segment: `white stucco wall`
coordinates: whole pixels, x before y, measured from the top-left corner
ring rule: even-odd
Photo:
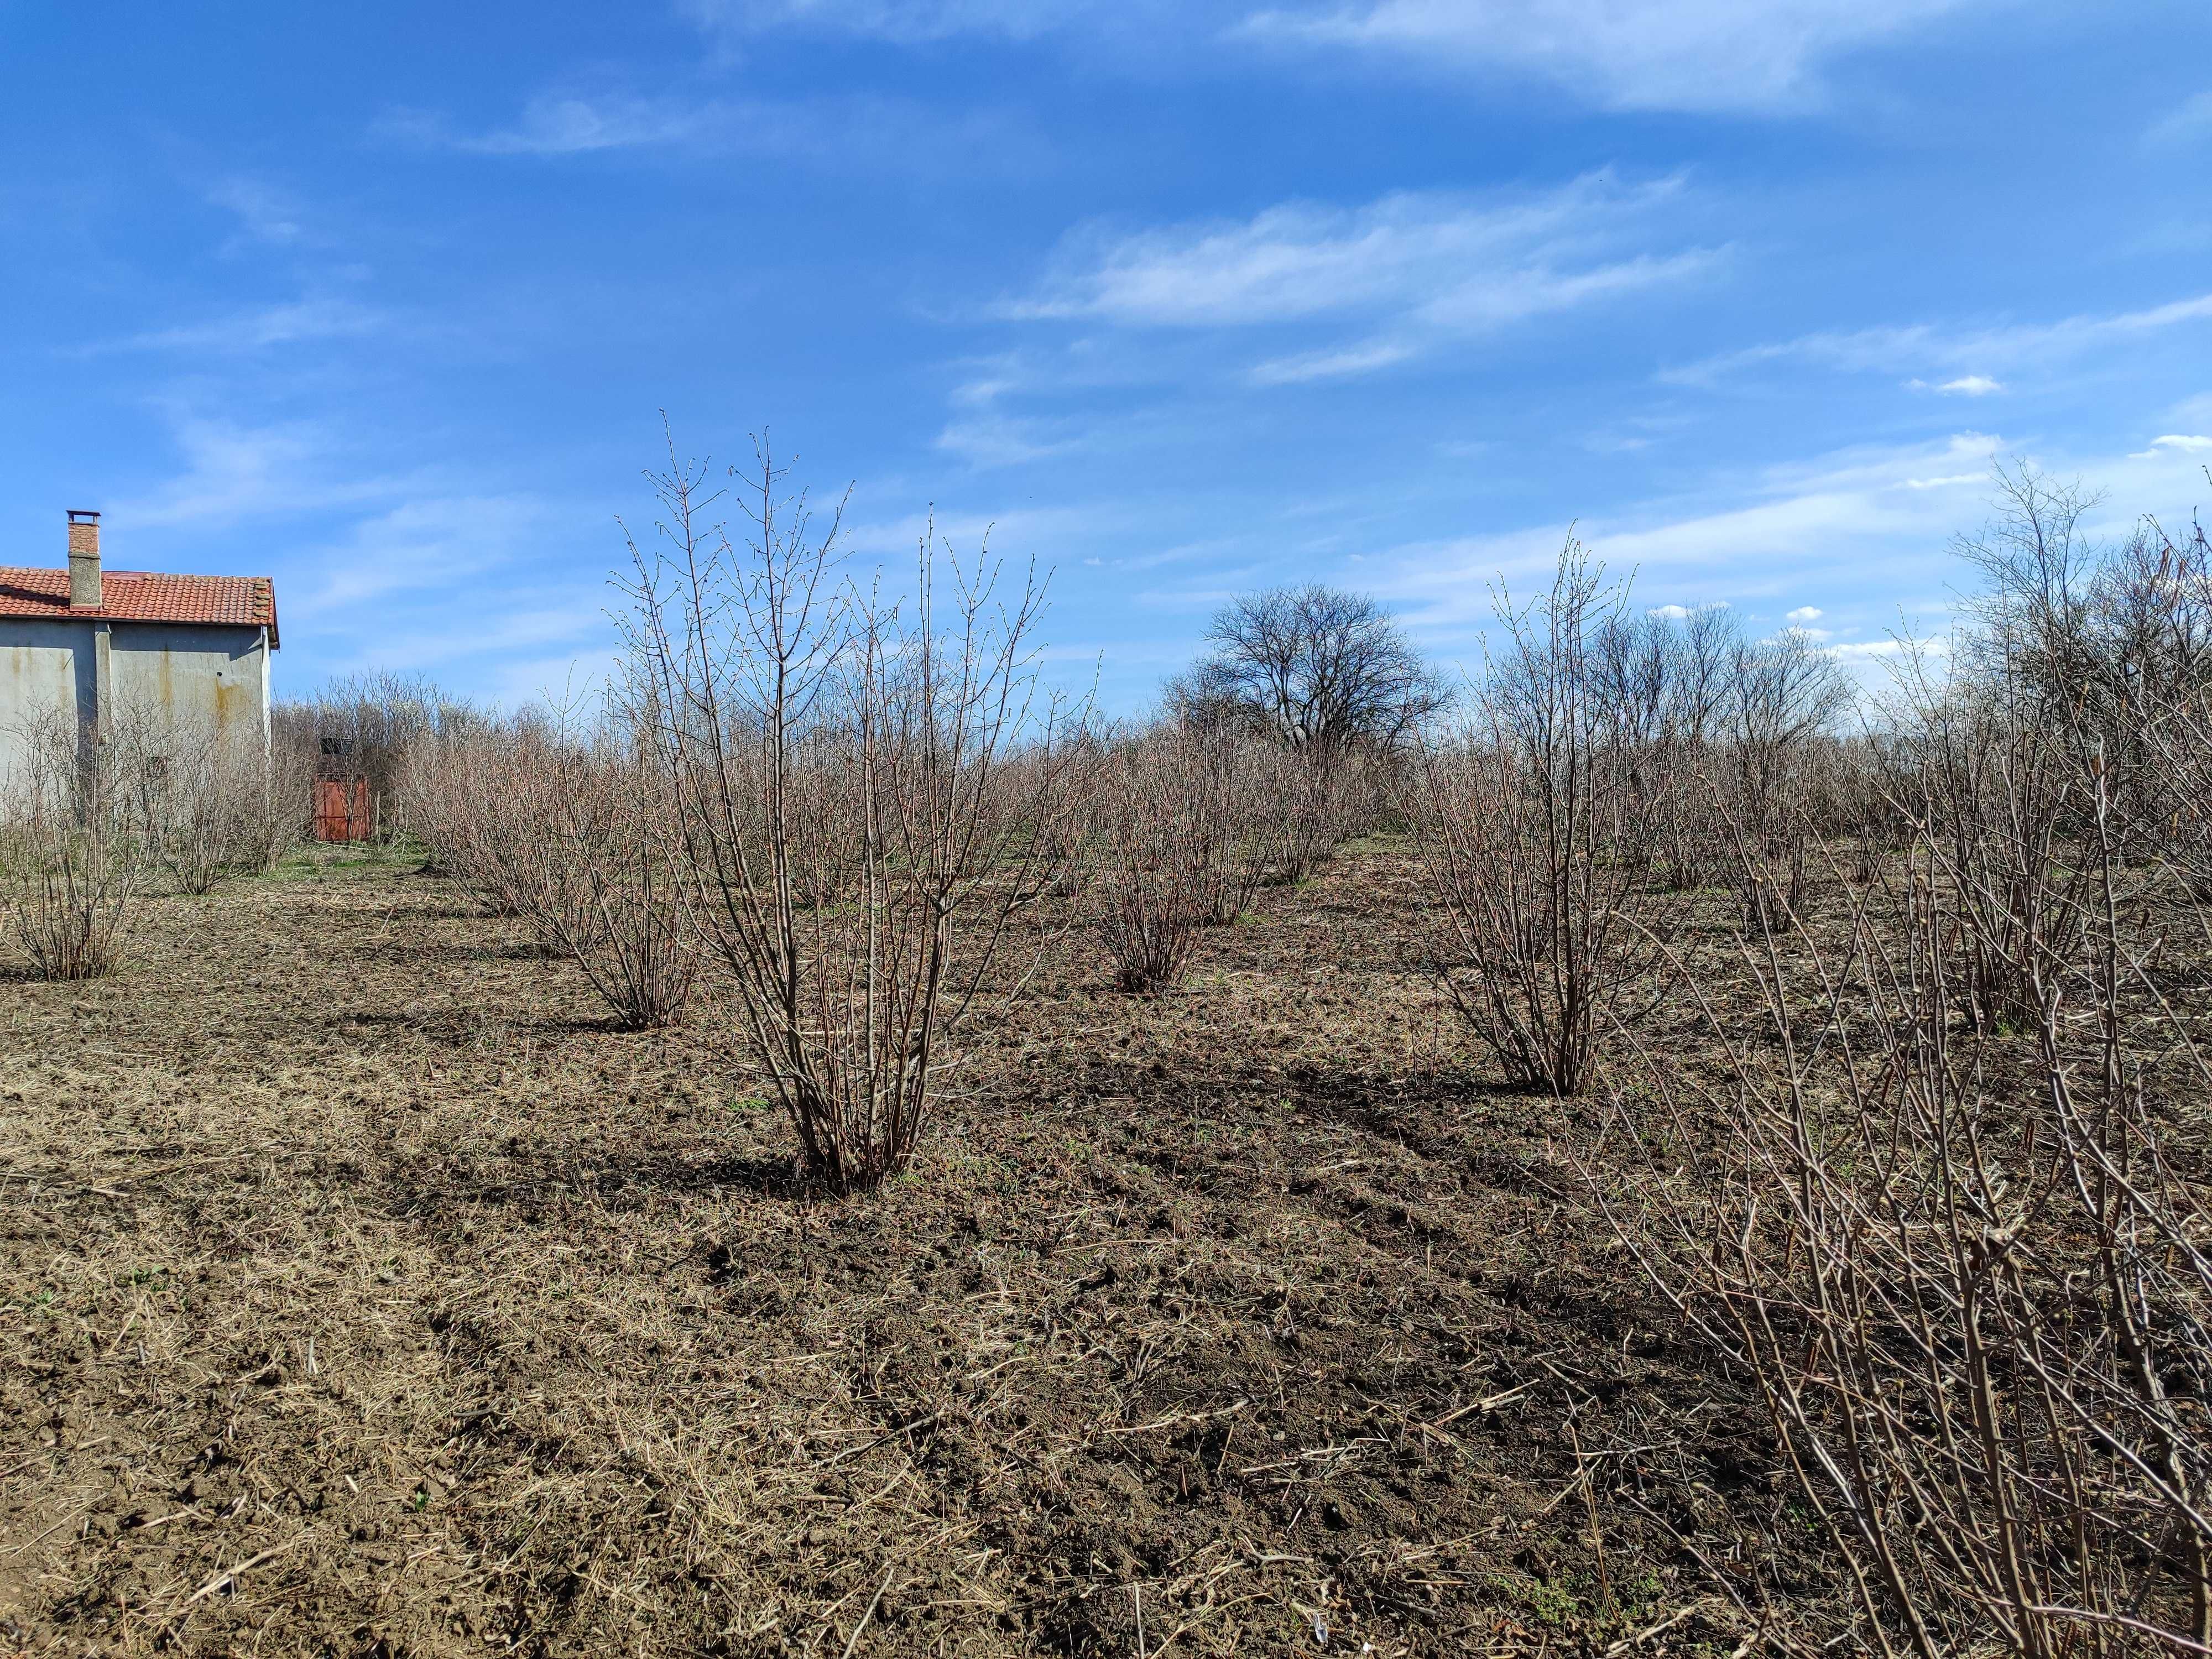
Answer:
[[[122,717],[146,720],[157,751],[164,732],[185,743],[197,732],[266,747],[269,728],[268,657],[259,629],[116,623],[111,636],[112,681],[117,711]]]
[[[153,752],[190,753],[207,736],[265,749],[269,732],[269,656],[264,631],[256,628],[114,623],[108,624],[108,719],[142,726]],[[26,763],[27,733],[40,719],[87,717],[99,707],[97,623],[80,620],[0,619],[0,781]]]
[[[45,720],[74,720],[79,703],[78,665],[90,676],[93,662],[93,630],[89,623],[0,617],[0,787],[4,787],[27,760],[29,732]],[[82,694],[88,700],[92,690],[88,678]]]

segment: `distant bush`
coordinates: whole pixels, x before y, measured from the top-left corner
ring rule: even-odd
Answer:
[[[1233,767],[1213,752],[1239,744],[1234,736],[1212,736],[1172,722],[1124,734],[1112,744],[1096,776],[1087,821],[1097,870],[1092,897],[1093,928],[1115,965],[1117,984],[1128,992],[1151,992],[1179,981],[1201,930],[1259,879],[1264,861],[1245,849],[1246,814],[1230,782]]]
[[[127,913],[142,892],[153,862],[136,799],[146,757],[120,732],[104,742],[81,741],[74,718],[35,722],[23,735],[21,765],[5,781],[0,801],[0,902],[4,902],[6,931],[32,972],[48,980],[88,980],[110,972],[119,957]]]
[[[623,1026],[641,1030],[678,1019],[697,973],[698,957],[672,784],[652,745],[612,709],[592,722],[556,718],[534,711],[499,722],[478,720],[444,735],[418,735],[409,750],[398,781],[408,817],[442,867],[483,895],[495,910],[523,918],[545,951],[573,960]]]
[[[1474,693],[1473,713],[1456,732],[1431,742],[1422,754],[1411,808],[1418,842],[1448,931],[1433,969],[1467,1023],[1516,1084],[1575,1096],[1592,1084],[1601,1036],[1628,1013],[1660,958],[1653,876],[1666,799],[1638,771],[1646,755],[1635,724],[1605,689],[1601,652],[1626,601],[1575,544],[1568,544],[1549,590],[1519,608],[1500,596],[1498,617],[1508,642]]]
[[[295,813],[303,826],[313,814],[313,778],[338,779],[363,789],[374,838],[391,842],[411,833],[404,783],[412,757],[424,746],[455,738],[490,721],[491,715],[467,700],[448,693],[425,675],[375,672],[335,678],[307,697],[278,702],[271,708],[271,744],[282,814]]]
[[[258,734],[200,732],[187,728],[141,745],[161,752],[146,755],[131,769],[131,805],[151,860],[184,893],[204,894],[226,873],[262,873],[304,838],[312,776],[301,757],[289,745],[263,744]]]

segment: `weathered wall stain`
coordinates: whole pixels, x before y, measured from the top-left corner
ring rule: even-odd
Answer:
[[[118,622],[110,630],[111,718],[143,722],[157,753],[166,743],[183,747],[207,737],[265,743],[268,731],[268,651],[260,629],[198,624],[137,624]],[[27,758],[27,733],[43,720],[87,716],[98,704],[94,628],[86,623],[0,618],[0,780]]]

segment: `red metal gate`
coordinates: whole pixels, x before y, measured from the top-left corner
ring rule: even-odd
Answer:
[[[374,833],[368,780],[356,778],[352,780],[318,779],[315,782],[314,834],[317,840],[331,843],[370,840]]]

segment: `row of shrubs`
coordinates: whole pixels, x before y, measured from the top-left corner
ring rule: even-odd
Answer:
[[[1330,860],[1343,841],[1379,826],[1390,815],[1395,758],[1353,750],[1291,750],[1259,737],[1166,720],[1122,729],[1100,728],[1012,757],[999,782],[1003,812],[1036,793],[1036,772],[1056,774],[1052,823],[1023,851],[1030,868],[1011,884],[1052,898],[1051,923],[1081,927],[1103,948],[1124,989],[1152,992],[1179,980],[1201,930],[1236,923],[1263,885],[1302,884]],[[483,726],[416,751],[405,765],[400,792],[409,824],[443,869],[471,888],[493,911],[525,919],[547,951],[573,958],[623,1024],[644,1029],[676,1019],[699,972],[700,913],[720,900],[710,854],[698,861],[682,783],[629,713],[616,708],[584,724],[533,714]],[[790,809],[781,854],[799,911],[811,915],[851,902],[869,867],[860,812],[836,799],[857,769],[853,757],[819,740],[809,761],[782,781]],[[754,811],[718,797],[714,811]]]
[[[375,673],[336,681],[312,698],[276,703],[267,732],[206,729],[126,708],[89,732],[58,711],[8,732],[10,764],[0,780],[0,963],[48,979],[83,979],[105,974],[117,963],[134,902],[155,890],[202,896],[227,876],[264,874],[312,836],[316,777],[339,775],[360,786],[380,836],[404,837],[405,814],[397,788],[407,757],[439,738],[498,722],[420,677]]]
[[[1311,591],[1269,597],[1220,632],[1273,652],[1289,631],[1380,645],[1395,700],[1368,720],[1289,699],[1272,658],[1258,697],[1230,661],[1206,665],[1152,722],[1116,727],[1054,698],[1036,674],[1039,586],[924,543],[902,603],[838,570],[836,523],[817,528],[762,457],[739,540],[703,529],[704,468],[660,477],[665,540],[634,552],[624,673],[599,707],[490,719],[417,687],[336,699],[318,716],[438,865],[578,965],[623,1024],[664,1025],[711,976],[735,1062],[784,1110],[804,1176],[848,1193],[906,1167],[963,1040],[1055,943],[1079,930],[1133,994],[1173,986],[1206,928],[1234,924],[1265,884],[1303,881],[1352,836],[1389,823],[1411,832],[1433,938],[1427,966],[1479,1041],[1574,1152],[1592,1199],[1680,1325],[1756,1383],[1788,1470],[1874,1648],[1921,1654],[2212,1651],[2212,1237],[2201,1017],[2212,879],[2212,546],[2146,521],[2114,545],[2086,538],[2084,499],[2028,472],[2002,477],[1999,517],[1960,549],[1984,581],[1942,656],[1900,646],[1886,689],[1861,700],[1810,636],[1750,639],[1722,611],[1657,617],[1571,543],[1547,586],[1524,603],[1501,593],[1492,650],[1474,683],[1448,699],[1361,607]],[[118,750],[90,785],[74,756],[7,833],[18,939],[54,914],[118,915],[130,896],[103,859],[196,872],[265,860],[283,834],[249,811],[201,811]],[[52,971],[90,971],[92,927],[29,948]],[[210,860],[201,823],[232,823],[236,849]],[[1686,1020],[1711,1064],[1684,1064]]]

